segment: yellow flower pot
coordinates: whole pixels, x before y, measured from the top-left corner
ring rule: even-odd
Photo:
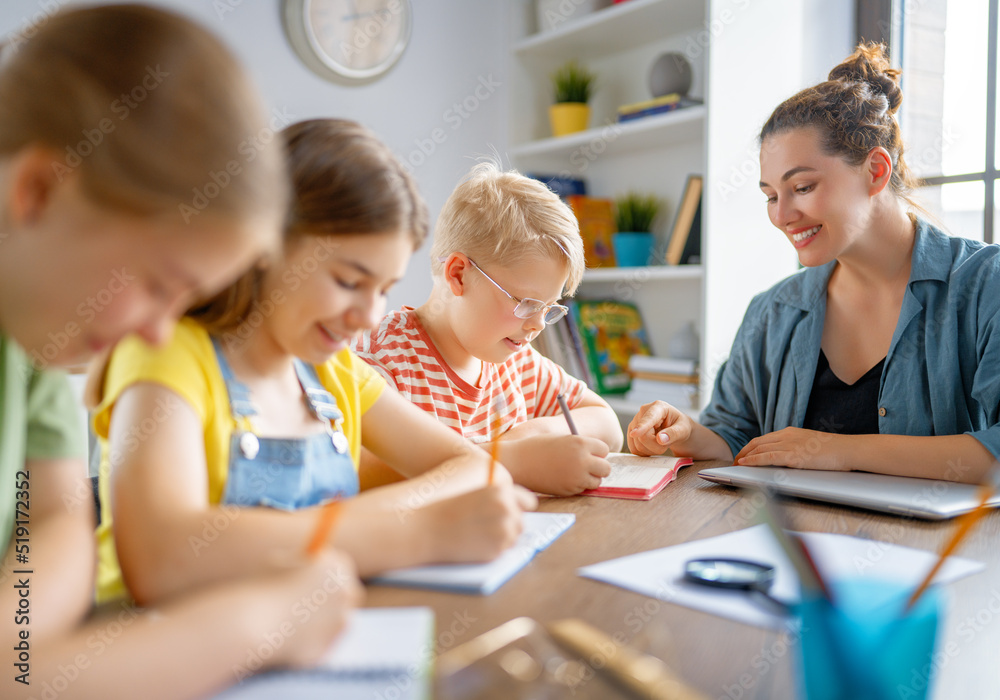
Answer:
[[[567,102],[552,105],[549,109],[550,122],[553,135],[557,137],[566,135],[588,129],[590,110],[588,104]]]

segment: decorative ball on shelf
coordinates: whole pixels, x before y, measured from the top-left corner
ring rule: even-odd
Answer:
[[[692,86],[692,68],[684,54],[677,52],[667,52],[662,54],[656,59],[651,67],[649,77],[649,87],[651,95],[655,98],[675,93],[685,97]]]

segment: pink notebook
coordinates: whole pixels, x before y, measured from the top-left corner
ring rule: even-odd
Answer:
[[[600,487],[583,491],[581,495],[638,500],[650,500],[668,484],[675,479],[680,468],[694,463],[691,459],[664,456],[640,457],[625,453],[611,453],[608,458],[612,468],[611,474],[603,479]]]

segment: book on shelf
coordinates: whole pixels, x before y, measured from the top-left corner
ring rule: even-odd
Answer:
[[[701,175],[689,175],[673,222],[665,256],[667,264],[674,265],[700,262],[701,236],[701,210],[703,179]]]
[[[647,379],[678,384],[693,385],[699,384],[700,378],[697,372],[690,374],[663,373],[659,372],[635,371],[629,370],[632,376],[634,381],[638,379]]]
[[[646,328],[637,306],[633,303],[615,300],[578,300],[573,304],[572,310],[589,370],[592,377],[594,390],[602,394],[621,394],[628,390],[631,382],[629,371],[630,358],[636,355],[650,355],[651,351]]]
[[[557,345],[556,351],[560,358],[558,363],[572,376],[585,381],[584,362],[575,345],[569,330],[570,319],[566,318],[552,328],[556,334],[549,340]]]
[[[567,175],[546,174],[534,173],[526,173],[526,176],[540,181],[561,198],[565,200],[569,195],[587,195],[587,190],[586,182],[584,179]]]
[[[570,375],[586,383],[588,387],[593,388],[593,381],[589,371],[581,342],[575,327],[575,321],[571,313],[558,323],[547,327],[532,341],[532,346],[540,353],[557,364]],[[571,307],[574,302],[570,300],[566,303]]]
[[[580,234],[583,240],[586,266],[589,268],[617,266],[612,245],[612,235],[617,231],[613,211],[613,203],[611,199],[597,198],[581,195],[569,195],[566,200],[579,222]]]
[[[636,355],[629,360],[629,370],[634,373],[648,373],[681,375],[689,377],[697,376],[698,364],[696,360],[682,359],[650,355]]]
[[[611,466],[611,473],[603,478],[599,487],[583,491],[580,495],[639,500],[649,500],[675,479],[680,468],[693,464],[692,459],[662,456],[642,457],[626,453],[612,453],[607,456]]]
[[[568,304],[570,311],[563,321],[569,340],[569,346],[575,356],[576,364],[579,368],[580,374],[573,375],[584,381],[592,390],[596,391],[596,381],[590,370],[585,351],[583,339],[577,321],[577,316],[574,310],[576,300],[570,300]]]
[[[647,379],[633,379],[630,388],[623,398],[631,403],[644,404],[659,400],[683,409],[693,409],[698,407],[699,401],[699,386],[688,384],[680,384]]]
[[[620,123],[627,122],[692,106],[702,104],[700,101],[679,97],[671,101],[663,102],[640,109],[623,111],[623,108],[619,108],[616,119]]]
[[[637,112],[666,105],[677,105],[682,99],[680,93],[671,93],[659,97],[632,103],[622,105],[617,108],[618,115],[638,113]]]

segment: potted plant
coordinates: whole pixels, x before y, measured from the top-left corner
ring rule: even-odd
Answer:
[[[615,217],[617,232],[612,237],[612,243],[618,265],[622,267],[643,266],[650,264],[654,243],[652,229],[654,221],[661,210],[663,203],[656,195],[636,192],[632,191],[615,199]]]
[[[596,76],[575,60],[565,64],[552,74],[555,104],[550,107],[550,120],[554,137],[585,130],[589,121],[589,101]]]

